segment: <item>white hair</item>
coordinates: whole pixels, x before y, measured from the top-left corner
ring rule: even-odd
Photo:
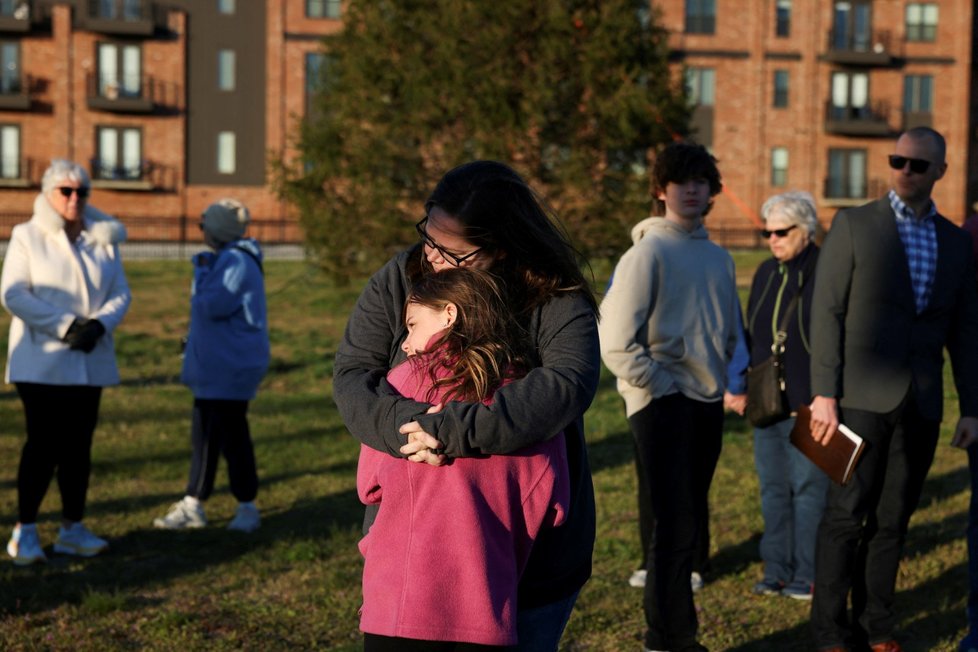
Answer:
[[[41,180],[42,193],[48,193],[60,183],[67,181],[75,182],[84,187],[90,187],[90,177],[83,167],[76,163],[65,159],[54,159],[44,173]]]
[[[818,223],[814,198],[810,193],[802,191],[790,191],[772,196],[766,200],[761,209],[761,216],[765,223],[776,209],[787,218],[790,224],[802,226],[808,231],[809,237],[814,237]]]

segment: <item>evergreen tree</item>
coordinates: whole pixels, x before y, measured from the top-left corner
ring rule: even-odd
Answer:
[[[279,190],[299,209],[309,245],[325,269],[340,278],[369,272],[415,237],[411,225],[422,217],[424,200],[443,173],[457,164],[482,157],[510,163],[555,209],[578,247],[588,255],[617,255],[628,243],[628,226],[648,214],[650,202],[646,160],[649,149],[687,131],[688,109],[682,84],[667,67],[667,38],[647,0],[351,0],[345,4],[344,30],[324,41],[327,58],[313,114],[305,120],[297,141],[302,160],[278,170]]]

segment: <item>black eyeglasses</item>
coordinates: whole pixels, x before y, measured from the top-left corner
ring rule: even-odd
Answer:
[[[931,162],[925,159],[911,158],[898,155],[889,155],[888,159],[890,167],[895,170],[903,170],[909,161],[911,173],[919,174],[923,174],[929,169]]]
[[[435,242],[426,232],[426,224],[428,220],[427,215],[414,225],[423,244],[433,249],[437,250],[442,257],[454,264],[456,267],[461,266],[463,262],[471,258],[482,250],[480,247],[471,252],[462,256],[451,253]]]
[[[90,190],[88,187],[81,187],[77,188],[67,187],[58,187],[57,189],[63,197],[70,198],[73,193],[77,193],[79,199],[84,199],[88,197]]]
[[[764,229],[759,232],[763,239],[768,239],[774,235],[778,236],[780,238],[786,237],[788,233],[797,228],[797,225],[793,225],[785,228],[770,230]]]

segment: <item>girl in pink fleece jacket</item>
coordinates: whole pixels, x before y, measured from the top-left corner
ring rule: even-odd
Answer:
[[[569,477],[564,439],[563,434],[506,456],[456,459],[441,467],[413,463],[361,446],[357,483],[360,499],[366,504],[381,504],[377,517],[359,547],[365,558],[361,620],[366,652],[385,650],[501,649],[516,643],[516,589],[534,541],[541,529],[562,524],[569,500]],[[389,371],[388,382],[404,396],[437,406],[449,400],[490,402],[493,392],[519,371],[530,368],[526,338],[507,309],[490,274],[461,267],[428,276],[413,287],[404,311],[408,334],[402,345],[409,358]],[[429,562],[434,551],[439,563]]]

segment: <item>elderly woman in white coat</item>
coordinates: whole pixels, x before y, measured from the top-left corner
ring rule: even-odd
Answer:
[[[46,560],[35,525],[39,508],[55,471],[61,496],[63,518],[53,550],[63,554],[94,556],[107,548],[107,542],[91,533],[82,523],[90,472],[90,450],[97,419],[102,387],[119,383],[112,334],[129,307],[131,298],[117,244],[125,239],[125,229],[120,222],[86,204],[91,187],[88,174],[79,165],[65,160],[54,160],[42,177],[42,191],[35,200],[32,219],[14,227],[0,274],[0,301],[13,317],[10,327],[6,381],[14,384],[24,407],[27,433],[17,476],[19,519],[6,549],[16,564],[23,565]]]

